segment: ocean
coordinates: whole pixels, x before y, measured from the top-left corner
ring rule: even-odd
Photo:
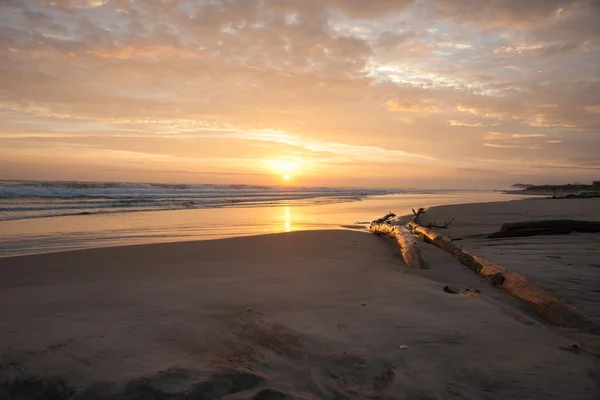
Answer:
[[[411,208],[450,204],[516,200],[521,196],[488,191],[338,188],[308,188],[238,185],[177,185],[144,183],[0,181],[0,257],[100,247],[191,240],[203,240],[314,229],[352,229],[366,231],[369,222],[391,211],[399,215],[411,214]]]
[[[91,182],[0,181],[0,221],[21,219],[75,215],[82,215],[144,211],[195,209],[230,207],[249,207],[286,206],[358,201],[370,196],[409,192],[401,190],[311,187],[301,188],[282,186],[263,186],[241,185],[132,183]]]

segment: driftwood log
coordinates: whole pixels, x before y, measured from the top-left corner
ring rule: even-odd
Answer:
[[[513,296],[529,304],[537,313],[550,322],[560,327],[587,328],[596,328],[593,320],[581,313],[563,300],[548,293],[540,287],[530,282],[525,276],[477,256],[473,256],[456,244],[447,236],[411,222],[407,225],[411,231],[437,246],[453,255],[463,264],[487,279],[495,286],[501,288]]]
[[[377,220],[370,224],[370,231],[376,234],[382,234],[390,237],[396,240],[400,246],[401,256],[404,263],[408,268],[419,269],[427,269],[428,265],[416,239],[405,226],[398,226],[387,223],[377,223]]]
[[[572,232],[595,233],[600,232],[600,222],[596,221],[566,220],[545,220],[541,221],[530,221],[502,224],[500,231],[488,235],[488,238],[498,238],[521,237],[540,235],[545,235],[568,234]]]

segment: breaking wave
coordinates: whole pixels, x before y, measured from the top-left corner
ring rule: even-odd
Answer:
[[[405,192],[396,190],[316,187],[310,188],[302,188],[278,186],[246,185],[190,184],[123,183],[105,182],[56,182],[34,181],[0,181],[0,220],[7,220],[83,214],[93,214],[123,212],[227,207],[253,207],[279,205],[297,205],[357,201],[367,196],[390,194]]]

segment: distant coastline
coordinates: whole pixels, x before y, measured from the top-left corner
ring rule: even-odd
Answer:
[[[572,183],[560,185],[553,185],[549,184],[539,185],[535,185],[518,183],[511,186],[512,190],[506,190],[505,193],[510,194],[514,194],[540,196],[551,196],[557,198],[581,198],[600,197],[600,181],[595,181],[590,184],[578,183]]]

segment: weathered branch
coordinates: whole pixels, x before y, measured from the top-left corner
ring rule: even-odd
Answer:
[[[376,224],[389,224],[392,218],[393,218],[397,215],[391,212],[384,216],[371,222],[371,225]]]
[[[445,220],[443,225],[437,225],[436,222],[438,221],[434,221],[433,224],[423,224],[421,220],[421,216],[426,213],[426,212],[425,208],[421,207],[416,211],[413,208],[412,211],[414,215],[413,222],[419,225],[424,226],[430,228],[434,228],[447,229],[454,220],[454,218],[450,219],[449,221]]]
[[[399,244],[403,262],[407,267],[415,269],[427,269],[428,265],[416,239],[405,226],[396,226],[385,223],[376,223],[374,220],[370,227],[370,231],[376,234],[382,235],[381,234],[394,238]]]
[[[426,210],[422,207],[417,210],[416,212],[413,208],[412,211],[414,215],[413,222],[417,223],[417,224],[421,225],[420,217],[421,215],[426,213]]]
[[[431,228],[448,229],[448,228],[452,223],[455,219],[456,218],[451,218],[449,221],[445,220],[443,225],[437,225],[435,220],[433,223],[434,224],[430,224],[424,225],[428,228]]]
[[[493,285],[501,288],[513,296],[528,303],[537,313],[550,322],[558,326],[582,328],[596,327],[594,321],[574,308],[562,299],[553,296],[538,286],[532,283],[524,276],[492,262],[470,254],[457,245],[447,236],[411,222],[407,225],[412,232],[421,236],[430,242],[453,255],[463,264],[490,281]]]

